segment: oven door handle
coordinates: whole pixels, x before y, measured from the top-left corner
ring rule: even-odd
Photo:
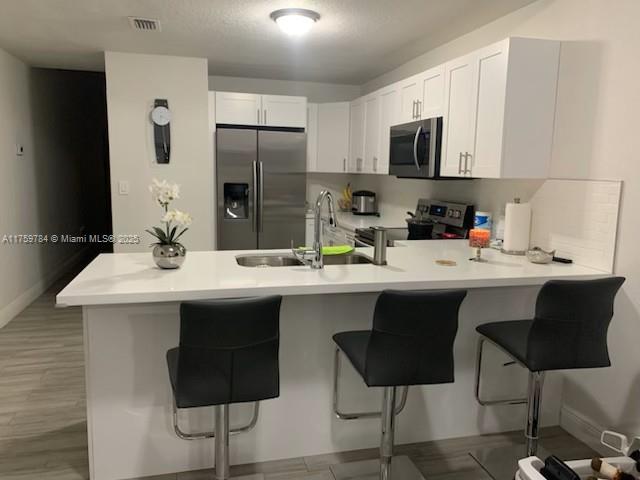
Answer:
[[[418,145],[419,137],[422,131],[422,125],[420,125],[417,130],[414,139],[413,146],[413,150],[414,162],[417,170],[420,171],[420,168],[418,160]]]

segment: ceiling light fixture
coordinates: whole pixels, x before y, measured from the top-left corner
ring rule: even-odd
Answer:
[[[311,10],[296,8],[288,8],[277,10],[271,13],[270,16],[284,33],[291,36],[299,36],[305,34],[310,30],[314,23],[320,19],[320,15],[316,12]]]

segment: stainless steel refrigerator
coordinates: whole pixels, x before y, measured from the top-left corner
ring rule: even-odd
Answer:
[[[217,219],[217,245],[220,250],[264,249],[289,248],[292,242],[297,246],[304,245],[305,237],[306,165],[306,134],[300,131],[218,127],[216,135]]]

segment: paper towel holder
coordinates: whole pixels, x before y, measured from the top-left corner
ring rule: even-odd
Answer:
[[[509,250],[502,248],[500,249],[501,253],[509,255],[520,256],[525,256],[527,250]],[[521,199],[519,197],[515,197],[513,203],[515,204],[519,204],[521,203]]]

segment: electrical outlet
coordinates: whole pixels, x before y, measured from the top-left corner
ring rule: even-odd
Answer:
[[[129,195],[130,191],[130,186],[128,181],[124,180],[120,180],[118,183],[118,191],[119,195]]]

